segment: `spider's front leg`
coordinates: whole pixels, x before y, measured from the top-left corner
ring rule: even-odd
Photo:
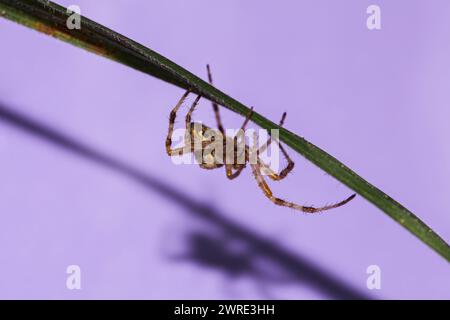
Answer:
[[[228,179],[232,180],[238,177],[245,167],[245,165],[239,165],[238,169],[234,172],[232,171],[233,169],[233,165],[229,164],[227,164],[226,167],[226,175]]]
[[[186,133],[190,133],[191,129],[190,125],[191,123],[191,118],[194,111],[197,106],[199,101],[201,97],[199,94],[191,106],[187,114],[186,115],[185,119]]]
[[[192,144],[190,142],[188,147],[188,142],[185,138],[185,146],[173,149],[172,150],[171,144],[172,146],[172,137],[174,129],[175,119],[176,121],[176,115],[179,109],[186,98],[190,92],[188,89],[183,95],[173,109],[170,114],[169,123],[169,128],[168,133],[165,144],[166,148],[166,151],[169,156],[179,155],[183,155],[185,153],[193,151]]]
[[[262,153],[263,152],[271,145],[273,139],[269,132],[269,137],[265,144],[258,150],[258,153]],[[282,127],[286,118],[287,114],[288,113],[284,112],[281,119],[279,123],[279,127]],[[280,142],[279,145],[281,145]]]

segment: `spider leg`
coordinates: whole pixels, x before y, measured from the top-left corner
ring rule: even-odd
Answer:
[[[262,153],[263,152],[270,146],[272,142],[272,138],[269,132],[269,137],[266,143],[258,150],[258,154]],[[279,123],[279,127],[282,127],[284,123],[287,114],[288,113],[284,112],[281,119]],[[283,150],[283,147],[282,149],[281,144],[279,144],[281,150]]]
[[[294,167],[294,163],[287,155],[286,157],[288,162],[287,166],[279,173],[276,173],[270,166],[265,163],[259,158],[258,159],[258,163],[261,167],[264,171],[265,170],[266,174],[271,180],[275,181],[279,181],[283,179],[291,172]]]
[[[266,197],[270,199],[274,204],[287,207],[307,213],[315,213],[335,208],[339,207],[347,203],[353,199],[357,195],[354,194],[346,199],[333,205],[329,205],[321,207],[312,207],[299,205],[292,202],[289,202],[279,198],[275,197],[272,192],[265,180],[260,171],[261,169],[258,164],[251,164],[252,171],[257,181],[258,185],[264,193]]]
[[[254,108],[252,106],[250,110],[250,111],[247,115],[240,129],[240,131],[245,131],[247,125],[254,112]]]
[[[242,171],[245,167],[245,166],[246,165],[237,163],[238,159],[239,159],[243,152],[245,153],[245,157],[247,158],[243,160],[246,161],[248,157],[248,150],[246,153],[246,147],[242,148],[244,149],[238,154],[237,142],[239,134],[241,134],[244,132],[247,125],[253,113],[253,106],[250,111],[240,129],[237,134],[233,137],[233,162],[237,161],[236,162],[236,163],[227,163],[225,166],[226,171],[226,175],[230,180],[234,179],[239,176]],[[234,173],[233,172],[233,166],[237,166],[238,167]],[[245,139],[244,142],[242,143],[245,143]]]
[[[219,130],[224,138],[225,138],[225,131],[222,123],[218,104],[214,102],[211,102],[214,111],[217,124]],[[233,169],[233,165],[231,164],[226,164],[225,166],[226,170],[226,174],[229,179],[234,179],[239,176],[242,171],[245,167],[244,165],[240,165],[238,169],[233,173],[232,171]],[[211,85],[213,85],[213,81],[212,76],[211,69],[209,64],[207,64],[207,68],[208,80]],[[246,118],[246,123],[245,121],[243,127],[245,130],[245,125],[249,122]],[[237,139],[233,140],[236,142]]]
[[[190,127],[191,119],[193,113],[198,104],[199,101],[201,97],[199,94],[197,97],[191,106],[191,107],[186,115],[185,120],[186,127],[187,133],[189,133],[191,129]]]
[[[232,180],[238,177],[245,167],[245,165],[240,165],[238,169],[233,173],[232,170],[234,165],[228,164],[226,166],[226,175],[228,179]]]
[[[267,172],[270,179],[277,181],[284,179],[293,169],[295,164],[290,157],[281,143],[277,141],[280,149],[284,156],[287,161],[286,167],[278,174],[275,172],[265,163],[258,157],[258,162],[261,166]],[[258,151],[258,155],[266,150],[268,146],[272,143],[272,137],[270,136],[267,141]],[[279,126],[282,127],[284,123],[286,116],[286,112],[284,112],[280,121]]]
[[[225,132],[224,128],[222,124],[220,115],[218,103],[212,102],[212,106],[215,114],[215,116],[219,131],[221,132],[223,136],[225,136]],[[207,64],[208,81],[212,86],[213,84],[212,76],[209,64]]]
[[[189,149],[186,145],[183,147],[173,149],[171,148],[172,142],[172,137],[174,129],[174,125],[177,113],[182,104],[190,92],[188,89],[183,95],[173,109],[170,114],[169,123],[169,128],[168,133],[165,144],[166,148],[166,151],[169,156],[176,155],[181,155],[187,152],[191,152],[192,150],[192,144],[190,148]],[[186,143],[186,139],[185,142]]]
[[[246,118],[244,121],[244,122],[239,130],[233,139],[233,146],[237,146],[237,140],[239,136],[245,133],[246,125],[247,127],[248,123],[254,112],[253,109],[255,108],[251,107],[250,111],[246,117]],[[241,154],[242,156],[242,152],[245,152],[245,147],[239,154],[238,156],[236,153],[238,151],[235,151],[235,159],[238,159]],[[242,142],[240,142],[245,144],[245,140]],[[236,150],[235,148],[234,150]]]

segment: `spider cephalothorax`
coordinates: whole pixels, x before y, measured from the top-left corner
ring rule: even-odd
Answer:
[[[216,169],[225,166],[226,172],[226,176],[230,179],[237,178],[248,163],[251,166],[253,174],[259,186],[267,197],[275,204],[288,207],[308,213],[314,213],[339,207],[351,201],[355,196],[355,194],[342,201],[335,204],[318,207],[304,206],[283,200],[274,196],[264,177],[266,174],[271,180],[278,181],[283,179],[294,169],[294,163],[289,156],[282,145],[277,141],[279,147],[287,162],[286,167],[278,173],[261,159],[260,154],[265,151],[272,142],[272,136],[270,135],[266,143],[260,147],[250,146],[245,143],[245,139],[238,143],[239,136],[244,132],[247,125],[253,114],[253,109],[248,114],[241,128],[234,137],[226,136],[224,128],[221,121],[218,104],[212,103],[218,127],[218,129],[213,129],[201,123],[191,121],[191,117],[193,112],[197,106],[201,96],[197,96],[185,118],[185,146],[172,149],[172,137],[177,112],[188,95],[191,91],[187,91],[181,98],[170,113],[169,130],[166,140],[166,151],[169,156],[181,155],[185,153],[193,152],[197,162],[203,169]],[[280,122],[279,127],[283,126],[286,117],[286,113],[284,113]],[[209,66],[207,66],[209,82],[212,84],[212,79]],[[254,135],[254,145],[257,138]]]

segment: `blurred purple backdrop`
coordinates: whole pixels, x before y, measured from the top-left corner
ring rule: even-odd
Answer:
[[[297,299],[370,297],[375,298],[450,298],[450,270],[447,262],[360,196],[349,205],[320,215],[307,216],[273,205],[262,194],[248,170],[234,181],[227,180],[224,171],[204,171],[195,166],[174,166],[163,150],[169,111],[182,94],[182,90],[118,64],[2,19],[0,23],[1,54],[0,101],[0,298],[77,298],[241,299],[278,298]],[[85,15],[152,48],[203,78],[206,63],[211,63],[217,87],[276,121],[284,110],[288,112],[286,127],[322,147],[417,214],[446,240],[450,241],[450,89],[450,3],[446,1],[283,1],[276,4],[266,1],[205,1],[80,0],[58,2],[63,5],[78,4]],[[296,164],[295,173],[283,182],[272,185],[277,195],[302,203],[319,205],[346,197],[351,191],[291,151]],[[370,31],[366,28],[366,9],[372,3],[382,7],[382,30]],[[73,264],[82,267],[82,290],[66,289],[66,267]],[[382,269],[382,290],[366,289],[366,268],[374,263]],[[214,125],[214,117],[209,104],[205,100],[195,118]],[[243,119],[224,109],[224,125],[235,128]]]

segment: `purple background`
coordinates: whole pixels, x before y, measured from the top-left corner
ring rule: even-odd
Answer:
[[[1,50],[0,105],[0,298],[180,298],[276,298],[299,299],[361,297],[386,298],[450,298],[450,270],[447,262],[360,196],[347,206],[320,215],[308,216],[272,204],[262,195],[248,169],[236,181],[227,181],[224,170],[206,171],[194,166],[174,166],[163,150],[169,111],[182,94],[182,90],[138,72],[2,19],[0,23]],[[450,109],[450,3],[446,1],[281,1],[276,6],[270,1],[175,1],[85,0],[76,2],[87,16],[154,49],[198,75],[205,77],[205,63],[211,63],[217,87],[276,121],[284,110],[288,112],[286,127],[323,148],[417,214],[446,240],[450,240],[450,146],[448,142]],[[302,203],[319,205],[342,199],[352,192],[291,151],[297,167],[285,181],[271,184],[277,195]],[[375,3],[382,7],[382,30],[370,32],[366,27],[366,6]],[[366,288],[366,268],[373,263],[381,267],[383,289],[371,291]],[[82,271],[82,290],[66,290],[66,266],[78,264]],[[212,125],[215,117],[205,100],[194,117]],[[226,127],[236,128],[243,119],[224,109],[222,113]],[[75,1],[58,1],[67,7]]]

